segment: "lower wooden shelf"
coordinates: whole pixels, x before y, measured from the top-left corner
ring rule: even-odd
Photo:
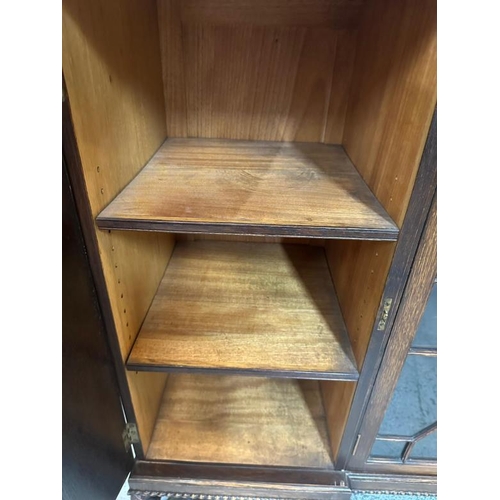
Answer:
[[[317,381],[238,376],[183,374],[169,374],[156,425],[146,459],[151,460],[170,460],[198,462],[245,464],[271,466],[309,467],[323,469],[332,469],[333,465],[319,385]]]
[[[214,241],[177,242],[164,276],[129,357],[127,367],[132,370],[189,371],[196,370],[266,376],[319,379],[356,380],[358,375],[350,343],[332,282],[323,248],[314,246]]]

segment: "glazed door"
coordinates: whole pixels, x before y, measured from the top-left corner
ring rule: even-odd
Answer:
[[[437,392],[436,385],[437,339],[436,220],[436,197],[434,200],[426,225],[390,338],[358,435],[357,442],[349,466],[349,470],[378,473],[396,473],[430,475],[436,475],[437,453]]]

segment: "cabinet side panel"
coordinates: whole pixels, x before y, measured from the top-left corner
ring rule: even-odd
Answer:
[[[81,166],[94,236],[93,241],[97,244],[101,268],[97,271],[103,273],[113,321],[107,323],[112,326],[117,337],[121,358],[124,361],[148,309],[168,262],[173,246],[173,239],[170,235],[147,233],[114,233],[98,230],[94,223],[95,216],[123,189],[145,164],[166,138],[165,111],[163,96],[156,3],[152,0],[91,0],[84,2],[76,0],[63,0],[63,68]],[[127,376],[133,406],[143,446],[147,446],[166,378],[162,373],[149,376]]]
[[[436,102],[437,49],[436,0],[369,0],[359,28],[352,85],[346,119],[343,142],[346,151],[362,176],[395,222],[401,227],[409,201]]]
[[[353,74],[343,137],[344,148],[366,182],[396,223],[401,227],[406,214],[436,102],[436,0],[369,0],[359,25]],[[390,243],[336,240],[327,243],[326,249],[332,276],[358,365],[360,370],[363,365],[397,245]],[[331,436],[342,435],[331,426],[346,423],[356,386],[352,384],[344,387],[342,394],[332,394],[325,398],[327,413],[329,401],[342,401],[350,403],[335,408],[336,416],[330,427]],[[323,393],[337,392],[339,385],[323,383]],[[414,227],[405,232],[417,233],[422,228]],[[334,453],[340,444],[332,438]],[[423,212],[429,208],[422,205]],[[344,392],[350,392],[349,398]]]

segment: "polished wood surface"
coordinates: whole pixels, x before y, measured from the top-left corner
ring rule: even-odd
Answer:
[[[330,454],[321,398],[317,382],[233,376],[182,374],[170,374],[151,443],[146,458],[156,460],[173,460],[282,466],[333,468]]]
[[[92,219],[123,189],[151,157],[166,138],[165,113],[163,94],[156,3],[139,0],[89,0],[83,3],[78,0],[63,0],[63,41],[62,59],[64,76],[85,187],[86,201],[89,205],[88,217]],[[126,358],[164,272],[173,247],[173,238],[169,235],[148,233],[130,234],[101,231],[96,229],[87,243],[97,246],[96,254],[101,258],[92,272],[104,277],[105,287],[100,296],[101,303],[110,305],[112,317],[107,322],[111,335],[116,335],[122,361]],[[147,448],[165,382],[164,374],[140,374],[127,373],[127,380],[142,443]]]
[[[296,1],[274,0],[242,1],[158,0],[158,7],[167,129],[168,137],[198,137],[231,139],[341,143],[351,74],[344,69],[354,61],[355,49],[351,37],[345,35],[358,21],[363,1]]]
[[[130,369],[206,369],[272,373],[279,376],[300,376],[347,379],[356,379],[357,375],[347,335],[328,271],[323,249],[319,247],[255,243],[236,243],[209,241],[177,243],[170,263],[127,362]]]
[[[249,233],[288,236],[344,237],[394,240],[398,230],[361,178],[341,147],[320,144],[237,141],[199,139],[168,139],[141,172],[97,218],[100,228],[109,228],[245,234]]]

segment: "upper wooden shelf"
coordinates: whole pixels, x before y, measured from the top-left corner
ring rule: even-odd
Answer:
[[[287,245],[263,243],[239,243],[219,241],[177,242],[164,276],[127,361],[127,367],[132,370],[160,371],[208,371],[282,377],[321,379],[356,380],[358,375],[350,343],[330,275],[323,247],[303,245]]]
[[[168,139],[137,176],[97,217],[97,225],[102,229],[147,230],[186,233],[241,234],[382,240],[397,240],[398,228],[365,183],[341,146],[312,143],[296,143],[193,139]]]

